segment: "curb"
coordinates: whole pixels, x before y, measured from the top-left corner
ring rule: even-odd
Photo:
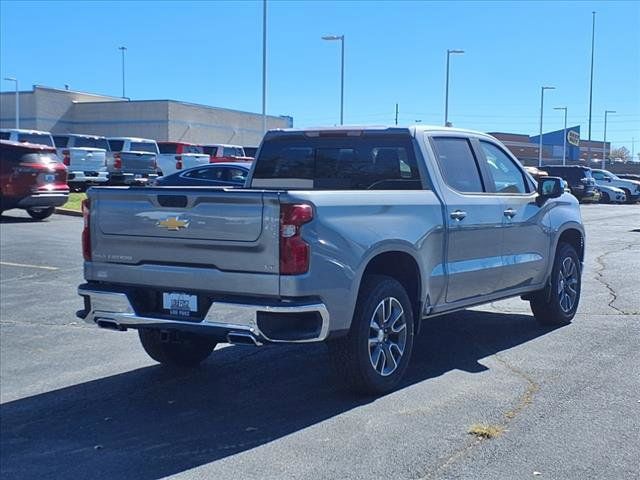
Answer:
[[[81,217],[83,216],[82,212],[74,210],[62,208],[56,208],[54,213],[58,214],[77,217]]]

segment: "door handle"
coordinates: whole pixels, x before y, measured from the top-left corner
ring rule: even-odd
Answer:
[[[509,209],[504,210],[504,216],[509,217],[507,218],[512,218],[517,214],[517,210],[511,208],[507,208]]]
[[[450,213],[450,218],[456,220],[456,221],[460,221],[466,217],[466,212],[460,210],[456,210]]]

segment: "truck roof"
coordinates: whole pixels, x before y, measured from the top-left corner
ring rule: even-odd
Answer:
[[[2,128],[0,131],[5,132],[14,132],[32,134],[39,134],[50,135],[50,132],[46,131],[42,131],[26,129],[6,128]]]
[[[141,138],[135,137],[107,137],[108,140],[127,140],[137,142],[151,142],[156,143],[156,140],[152,139]]]
[[[416,124],[407,127],[403,127],[382,125],[351,125],[311,127],[297,128],[277,129],[269,130],[266,135],[291,134],[300,133],[308,135],[315,132],[359,132],[400,133],[405,133],[413,135],[417,132],[440,133],[460,133],[468,135],[480,136],[493,139],[494,137],[485,133],[468,129],[429,125]]]

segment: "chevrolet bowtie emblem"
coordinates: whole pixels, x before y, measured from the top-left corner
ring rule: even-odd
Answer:
[[[180,229],[184,229],[188,228],[190,221],[188,220],[181,220],[177,217],[169,217],[164,220],[158,221],[155,226],[165,228],[170,231],[179,231]]]

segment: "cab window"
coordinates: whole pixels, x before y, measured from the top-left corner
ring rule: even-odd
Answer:
[[[523,172],[508,155],[495,145],[481,140],[480,144],[485,157],[486,166],[494,186],[496,193],[517,194],[523,194],[529,191]]]
[[[468,193],[478,193],[484,191],[483,185],[479,169],[469,141],[465,138],[445,137],[435,137],[433,140],[437,161],[445,181],[448,185],[459,192]]]

